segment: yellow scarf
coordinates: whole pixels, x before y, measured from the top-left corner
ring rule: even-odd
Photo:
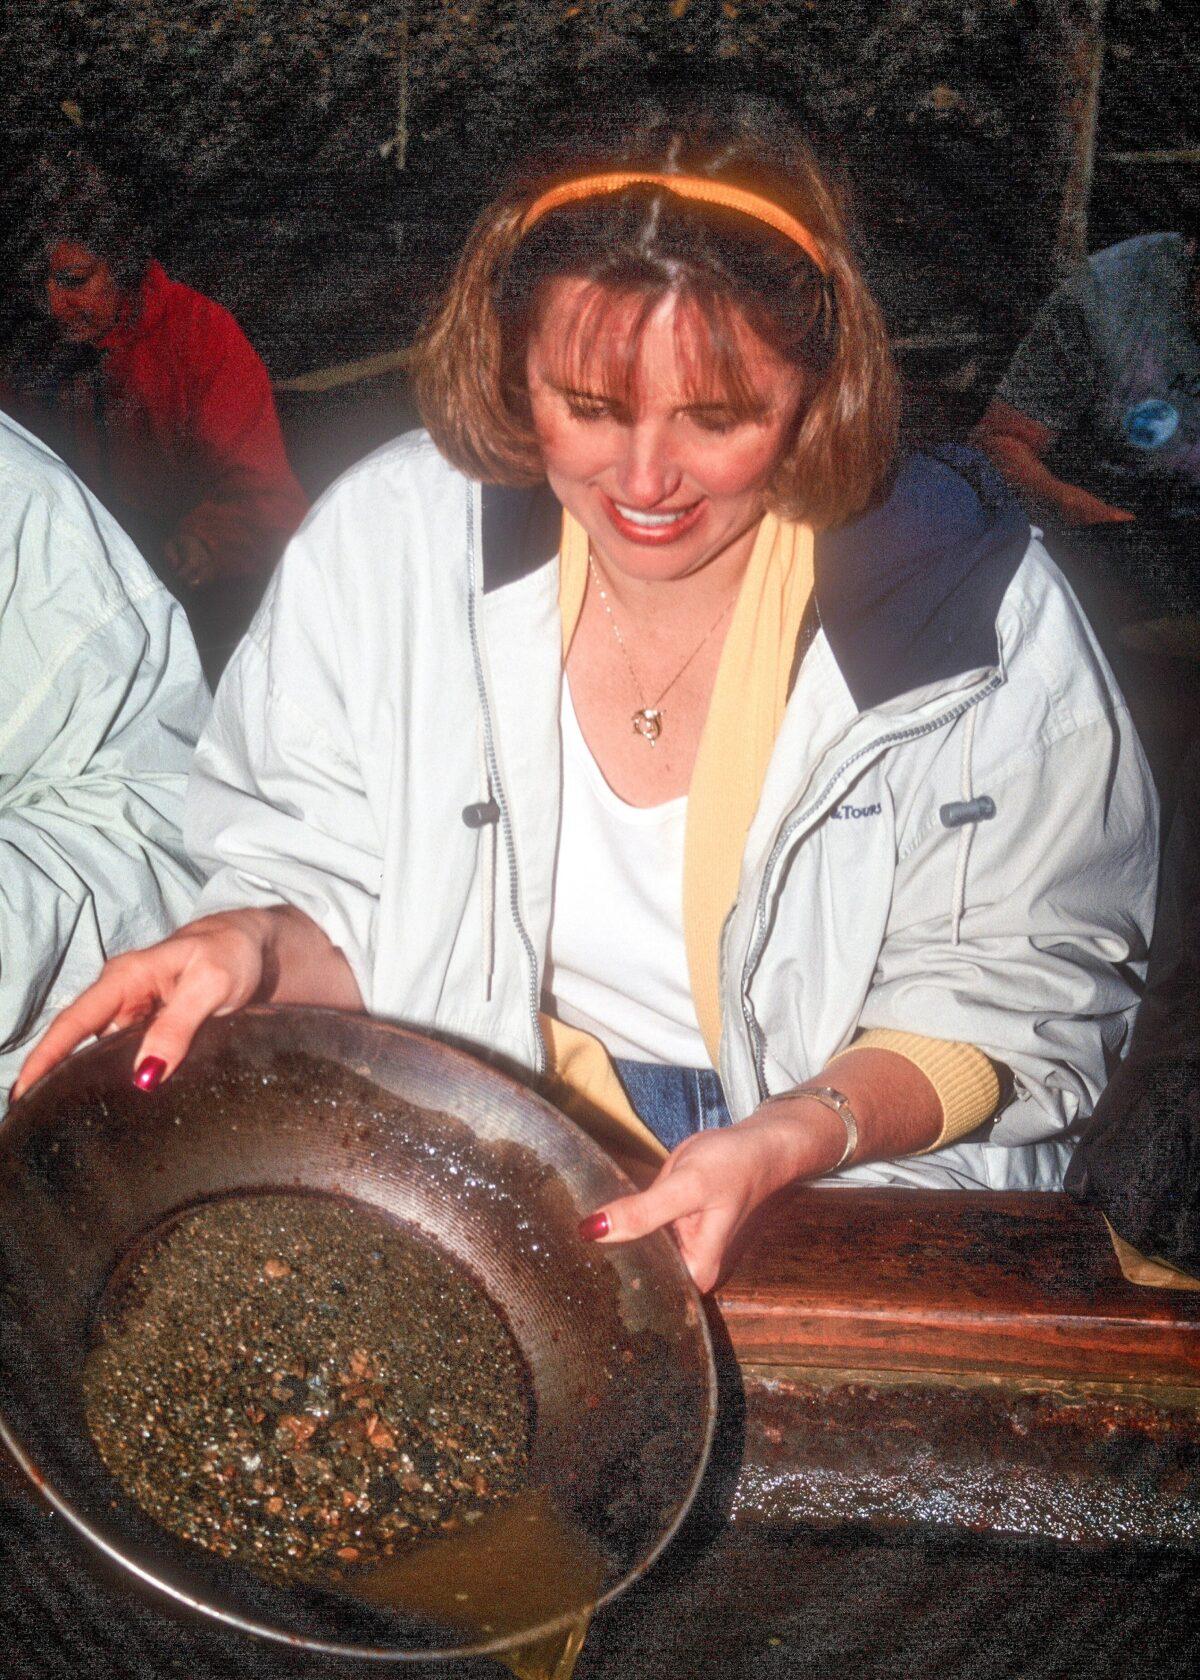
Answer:
[[[685,845],[683,920],[691,986],[699,1027],[715,1067],[718,1063],[721,1030],[718,961],[720,932],[736,895],[744,847],[785,709],[796,644],[813,581],[813,533],[809,526],[782,522],[768,513],[761,521],[725,640],[690,785]],[[630,1147],[657,1161],[665,1151],[634,1113],[603,1046],[592,1036],[544,1015],[542,1021],[553,1070],[550,1095],[606,1145],[628,1158]],[[588,536],[565,510],[559,568],[564,661],[578,621],[588,581]]]

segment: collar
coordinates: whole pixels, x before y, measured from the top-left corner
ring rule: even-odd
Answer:
[[[481,514],[484,593],[488,594],[527,575],[545,565],[557,555],[561,538],[562,508],[548,484],[544,482],[532,487],[515,488],[491,484],[481,486]]]
[[[131,295],[129,307],[117,324],[96,347],[103,353],[125,348],[135,339],[157,324],[166,307],[166,293],[170,283],[165,271],[156,260],[151,259],[135,293]]]
[[[983,457],[965,446],[951,444],[910,455],[898,466],[885,500],[855,521],[816,537],[813,594],[822,629],[859,711],[881,705],[912,690],[999,662],[996,614],[1030,540],[1030,525],[1018,502]],[[528,488],[482,486],[483,577],[485,594],[512,583],[550,562],[559,550],[562,508],[546,483]]]
[[[868,710],[916,689],[999,663],[996,618],[1005,593],[1029,545],[1030,525],[1018,502],[983,457],[965,446],[951,444],[909,456],[898,468],[886,499],[851,524],[818,535],[815,558],[815,594],[824,632],[858,709]]]

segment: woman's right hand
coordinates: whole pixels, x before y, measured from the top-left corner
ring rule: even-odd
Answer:
[[[271,932],[269,911],[240,910],[218,913],[187,924],[159,944],[111,958],[93,985],[58,1015],[23,1064],[11,1094],[13,1101],[85,1039],[150,1020],[135,1060],[135,1080],[144,1090],[152,1090],[181,1063],[199,1026],[210,1016],[230,1013],[249,1003],[264,986]]]

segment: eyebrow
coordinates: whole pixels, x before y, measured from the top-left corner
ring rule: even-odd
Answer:
[[[691,401],[682,406],[684,411],[691,413],[701,413],[732,414],[739,417],[752,418],[764,417],[771,412],[771,403],[759,397],[751,403],[741,404],[729,398],[716,398]]]
[[[740,419],[758,420],[767,416],[771,411],[771,404],[762,398],[749,405],[739,404],[731,398],[714,398],[689,401],[678,406],[677,412],[691,414],[728,414]],[[619,394],[579,386],[544,376],[544,382],[561,396],[624,407],[626,399]]]

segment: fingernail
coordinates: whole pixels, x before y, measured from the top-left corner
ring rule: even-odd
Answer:
[[[134,1075],[134,1084],[144,1092],[153,1092],[161,1082],[166,1071],[166,1062],[163,1058],[151,1056],[143,1059],[136,1069]]]
[[[610,1220],[608,1214],[602,1210],[585,1217],[579,1224],[579,1235],[583,1241],[595,1241],[607,1235],[610,1230]]]

